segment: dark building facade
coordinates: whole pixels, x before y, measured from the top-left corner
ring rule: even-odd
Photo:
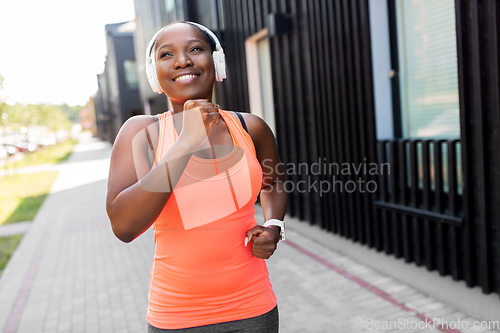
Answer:
[[[201,0],[136,1],[136,12],[139,17],[136,49],[143,53],[150,38],[162,26],[179,19],[195,20],[213,30],[220,38],[226,54],[228,79],[216,85],[215,98],[222,108],[260,114],[275,132],[281,157],[287,168],[288,214],[369,247],[466,282],[469,287],[480,286],[484,293],[500,292],[500,157],[499,72],[498,35],[500,31],[500,8],[495,0],[460,0],[411,2],[417,9],[399,0]],[[149,104],[151,114],[166,111],[165,97],[152,95],[140,60],[141,93],[143,105]],[[436,33],[435,26],[443,27],[443,34]]]
[[[96,114],[98,133],[99,137],[106,141],[113,142],[122,124],[129,118],[134,115],[143,114],[142,107],[140,100],[138,78],[134,47],[134,41],[135,21],[105,25],[106,37],[107,55],[104,72],[97,76],[99,88],[96,97]]]

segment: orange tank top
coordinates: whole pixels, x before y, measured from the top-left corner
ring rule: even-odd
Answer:
[[[234,144],[233,151],[224,157],[213,160],[203,159],[192,156],[167,203],[153,225],[154,230],[155,252],[149,287],[147,320],[152,326],[163,329],[180,329],[249,318],[261,315],[273,309],[277,301],[272,289],[265,260],[253,256],[250,246],[244,247],[245,232],[256,225],[254,204],[260,191],[262,182],[262,170],[257,158],[252,139],[233,115],[227,111],[219,111],[229,130]],[[159,140],[155,161],[159,161],[178,138],[171,111],[159,115]]]

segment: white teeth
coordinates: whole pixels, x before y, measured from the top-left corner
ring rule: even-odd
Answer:
[[[193,78],[197,76],[195,75],[191,75],[192,74],[188,75],[183,75],[176,78],[175,81],[179,81],[192,79]]]

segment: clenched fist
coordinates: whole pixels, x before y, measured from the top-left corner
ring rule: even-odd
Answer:
[[[198,147],[206,141],[212,129],[220,120],[220,115],[218,111],[218,107],[206,99],[199,99],[195,100],[189,100],[184,103],[183,112],[183,126],[179,138],[181,138],[192,145]]]
[[[273,226],[265,227],[257,225],[246,232],[246,236],[245,245],[252,243],[251,248],[252,254],[256,257],[263,259],[268,259],[274,252],[280,239],[280,228],[277,226]]]

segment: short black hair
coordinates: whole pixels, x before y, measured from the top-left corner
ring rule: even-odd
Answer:
[[[216,48],[216,44],[214,40],[212,39],[208,33],[201,29],[197,26],[188,21],[184,20],[180,20],[173,22],[164,27],[163,29],[165,29],[172,25],[180,23],[188,24],[192,26],[197,28],[198,30],[202,32],[203,37],[207,43],[208,43],[210,48],[210,52],[212,53],[214,52]],[[156,48],[156,42],[155,40],[155,44],[154,48]]]

